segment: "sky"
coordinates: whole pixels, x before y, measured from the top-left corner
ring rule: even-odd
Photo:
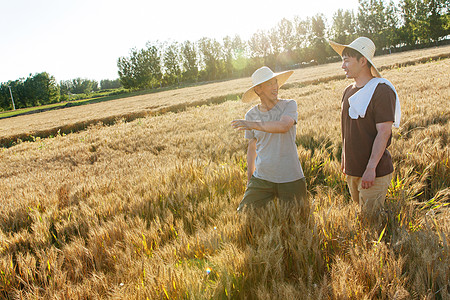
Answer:
[[[226,36],[238,35],[246,41],[258,30],[269,30],[284,18],[291,20],[296,16],[302,18],[311,17],[319,13],[324,14],[330,25],[334,13],[340,8],[358,10],[358,0],[280,0],[276,1],[258,0],[232,0],[222,1],[200,0],[161,0],[157,1],[127,0],[0,0],[0,82],[25,78],[31,74],[46,72],[55,77],[57,81],[73,79],[77,77],[97,80],[118,78],[117,58],[124,56],[128,56],[132,48],[142,49],[148,41],[197,41],[203,37],[215,38],[220,41]]]

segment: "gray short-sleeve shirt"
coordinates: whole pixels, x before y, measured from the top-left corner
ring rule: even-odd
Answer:
[[[293,118],[296,123],[285,133],[268,133],[256,130],[249,130],[245,131],[245,138],[249,139],[256,138],[256,151],[257,155],[256,159],[254,176],[261,179],[276,183],[280,183],[291,182],[303,178],[304,176],[299,160],[295,142],[296,134],[296,126],[298,117],[297,108],[297,103],[293,100],[279,100],[277,104],[268,112],[264,112],[259,110],[258,106],[255,106],[246,113],[245,119],[249,121],[265,122],[272,121],[279,121],[283,115],[287,115]]]

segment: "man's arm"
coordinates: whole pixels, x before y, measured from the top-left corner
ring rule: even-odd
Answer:
[[[254,138],[249,140],[247,152],[247,172],[248,182],[249,182],[255,170],[255,160],[257,155],[256,152],[256,139]]]
[[[343,141],[341,157],[341,171],[345,174],[346,174],[345,171],[345,139],[344,137]]]
[[[377,123],[376,126],[377,131],[377,135],[374,141],[370,158],[365,171],[362,177],[361,185],[363,189],[367,189],[373,186],[376,175],[376,168],[386,148],[387,142],[391,134],[392,130],[392,126],[393,122],[384,122],[382,123]]]
[[[253,121],[249,121],[242,119],[234,120],[230,123],[235,129],[240,130],[257,130],[266,132],[271,133],[285,133],[296,123],[292,117],[285,115],[283,115],[279,121],[257,122]]]

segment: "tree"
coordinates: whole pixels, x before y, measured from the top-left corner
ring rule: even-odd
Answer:
[[[147,42],[146,47],[148,48],[140,50],[135,58],[136,59],[135,66],[136,70],[137,88],[145,88],[153,85],[159,83],[162,77],[161,62],[160,50],[161,46],[157,43]]]
[[[270,29],[268,33],[268,36],[270,43],[269,51],[271,56],[274,57],[279,56],[277,55],[283,51],[282,46],[281,37],[280,39],[279,33],[276,27],[271,29]]]
[[[163,61],[165,72],[165,78],[168,84],[172,84],[176,82],[178,83],[181,75],[181,69],[179,64],[180,60],[180,51],[178,43],[175,42],[165,47],[164,52]]]
[[[141,89],[145,88],[149,86],[152,79],[152,74],[151,69],[148,62],[150,54],[144,49],[140,49],[142,50],[137,50],[133,52],[130,58],[132,63],[134,76],[134,88],[138,88]]]
[[[131,49],[130,57],[120,57],[117,62],[119,70],[120,81],[125,88],[130,88],[139,89],[146,88],[154,84],[159,82],[162,76],[161,67],[161,58],[160,58],[158,45],[153,43],[148,42],[146,45],[146,49],[137,50],[136,48]]]
[[[309,49],[310,43],[309,38],[311,30],[311,17],[304,20],[298,17],[294,18],[295,41],[296,54],[298,62],[309,62],[312,58]]]
[[[227,78],[231,77],[233,73],[233,64],[234,56],[233,58],[234,49],[233,40],[231,37],[227,36],[223,39],[223,52],[222,50],[224,65],[224,71]]]
[[[253,70],[249,70],[249,60],[247,43],[241,39],[239,35],[235,35],[231,43],[232,53],[231,52],[232,58],[232,65],[233,73],[236,77],[240,77],[244,75],[250,75]]]
[[[401,40],[407,44],[411,46],[419,43],[424,42],[426,35],[426,29],[427,25],[426,18],[426,7],[423,1],[411,0],[401,0],[400,6],[402,11],[403,25],[401,29]]]
[[[285,18],[283,18],[277,25],[277,29],[281,46],[283,51],[290,52],[294,50],[296,46],[296,36],[295,32],[294,25],[291,21]]]
[[[202,60],[205,67],[204,71],[206,80],[215,80],[220,79],[223,71],[221,58],[222,56],[222,48],[220,44],[217,40],[209,38],[202,38],[198,43],[199,48],[202,55]]]
[[[9,90],[8,83],[1,83],[0,88],[0,110],[12,110],[13,108],[12,102]]]
[[[391,48],[391,46],[396,46],[400,44],[400,31],[399,29],[400,25],[400,21],[399,10],[392,0],[386,5],[385,12],[385,19],[386,25],[383,33],[386,40],[386,47]]]
[[[450,33],[447,27],[448,25],[448,18],[450,2],[449,0],[424,0],[423,4],[425,8],[426,30],[426,36],[424,36],[425,40],[432,42],[437,42],[440,38],[445,36]]]
[[[120,83],[120,79],[111,80],[107,79],[105,79],[100,81],[100,89],[103,90],[113,89],[117,89],[122,87],[122,84]]]
[[[383,0],[359,0],[359,5],[357,17],[358,27],[357,31],[359,36],[365,36],[369,38],[374,42],[378,49],[386,48],[390,48],[391,46],[396,44],[396,33],[395,29],[398,25],[394,3],[392,2],[386,6]]]
[[[356,31],[355,17],[354,16],[353,11],[349,10],[338,9],[333,16],[333,22],[329,33],[331,40],[335,41],[335,42],[343,44],[347,44],[354,40]]]
[[[263,30],[259,30],[255,33],[254,33],[248,42],[251,58],[253,59],[255,67],[259,67],[263,64],[267,65],[268,56],[271,52],[271,43],[269,37]]]
[[[283,18],[277,25],[276,29],[276,33],[278,38],[278,41],[281,52],[277,57],[277,65],[283,69],[288,68],[298,61],[295,51],[296,46],[297,42],[297,38],[295,32],[294,24],[290,20]]]
[[[33,74],[31,74],[25,79],[22,78],[17,80],[7,82],[0,85],[0,107],[3,109],[13,109],[9,90],[9,86],[11,87],[11,91],[13,95],[16,108],[24,108],[32,106],[36,106],[45,104],[54,103],[60,101],[60,94],[59,87],[54,77],[45,72]]]
[[[98,89],[98,84],[96,81],[82,78],[76,78],[71,80],[70,89],[69,91],[73,94],[89,94],[94,91]]]
[[[190,81],[197,81],[198,77],[198,57],[196,48],[194,43],[189,41],[185,41],[181,46],[181,58],[183,69],[183,79]]]
[[[54,77],[50,75],[46,72],[42,72],[34,75],[30,75],[23,83],[23,93],[21,93],[21,102],[25,104],[25,107],[42,105],[43,104],[54,103],[59,101],[59,88]]]
[[[314,55],[314,59],[319,63],[325,63],[327,56],[327,43],[325,37],[326,27],[325,22],[325,18],[323,14],[317,14],[316,16],[312,17],[311,22],[311,26],[310,41],[311,45]]]
[[[381,37],[379,36],[383,29],[384,25],[384,15],[383,17],[384,6],[381,0],[359,0],[359,4],[357,17],[358,23],[358,35],[367,37],[371,39],[375,44],[375,45],[380,46],[380,44]],[[381,42],[384,46],[384,41]]]
[[[229,78],[233,77],[240,76],[244,73],[247,66],[246,44],[237,34],[233,37],[227,36],[223,39],[223,49],[222,53],[223,55],[224,69],[225,75]]]
[[[308,18],[304,20],[298,17],[294,17],[294,34],[296,38],[295,39],[295,47],[298,51],[299,50],[308,46],[309,46],[308,41],[309,43],[309,33],[311,30],[311,18]]]
[[[134,68],[130,58],[126,57],[119,57],[118,61],[117,62],[119,79],[122,85],[127,89],[136,87],[135,80]]]
[[[73,85],[71,80],[62,80],[64,81],[60,81],[59,85],[60,95],[60,100],[62,101],[66,101],[70,100],[70,96],[68,95],[72,94],[71,90]]]
[[[49,103],[54,103],[59,101],[59,88],[54,77],[49,75],[46,71],[41,73],[37,73],[34,75],[30,74],[30,76],[24,81],[20,81],[16,86],[18,97],[16,97],[21,107],[25,107],[36,106]]]
[[[60,85],[59,83],[60,89],[60,94],[63,95],[69,95],[67,94],[71,93],[72,87],[73,85],[71,80],[63,80],[65,81],[60,81]]]

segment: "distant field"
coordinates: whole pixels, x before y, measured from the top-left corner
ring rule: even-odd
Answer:
[[[0,119],[0,145],[8,145],[19,139],[28,140],[30,135],[44,137],[59,133],[75,132],[92,124],[100,122],[107,124],[112,124],[121,118],[128,120],[169,111],[178,111],[190,106],[222,102],[226,100],[238,99],[251,82],[250,78],[239,79],[167,91],[91,104],[84,106],[71,107],[58,110],[48,111],[36,114],[19,116],[6,119]],[[375,57],[374,62],[380,70],[394,68],[398,66],[427,61],[441,57],[450,57],[450,46],[426,49]],[[344,78],[339,62],[296,70],[294,74],[289,80],[286,87],[303,85]]]
[[[350,201],[343,175],[340,171],[340,101],[343,89],[352,81],[342,79],[326,80],[341,75],[338,64],[298,70],[280,94],[281,98],[292,98],[298,102],[297,148],[308,186],[311,214],[306,222],[302,220],[297,206],[285,207],[277,203],[260,210],[237,215],[236,210],[246,186],[246,143],[242,133],[231,129],[230,121],[242,117],[254,103],[246,104],[239,101],[226,101],[210,105],[188,106],[196,102],[243,92],[249,84],[249,79],[238,80],[95,104],[0,121],[2,136],[31,132],[109,117],[128,114],[166,112],[125,122],[118,121],[110,126],[95,124],[80,132],[20,143],[0,150],[0,299],[359,299],[450,299],[450,205],[450,84],[449,79],[450,59],[430,61],[386,70],[382,73],[396,86],[402,106],[402,125],[394,130],[390,151],[393,157],[395,172],[388,194],[383,224],[378,228],[370,228],[358,217],[355,204]],[[403,61],[414,61],[434,49],[412,53]],[[188,107],[171,113],[175,105]],[[316,84],[306,84],[321,78],[325,78]]]

